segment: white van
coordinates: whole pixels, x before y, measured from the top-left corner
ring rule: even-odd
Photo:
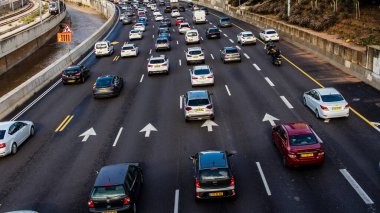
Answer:
[[[193,12],[193,20],[194,24],[202,23],[206,23],[206,14],[204,10],[197,10]]]
[[[108,55],[108,56],[112,55],[113,51],[114,51],[114,47],[113,46],[110,42],[111,41],[99,41],[101,42],[97,42],[94,46],[94,50],[96,57],[101,56]]]
[[[198,30],[194,29],[186,31],[185,38],[186,44],[193,43],[200,43],[200,40]]]

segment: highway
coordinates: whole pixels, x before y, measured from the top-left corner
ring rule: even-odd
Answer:
[[[36,134],[21,147],[16,155],[0,158],[0,212],[23,209],[31,209],[41,212],[86,212],[88,196],[96,177],[96,173],[102,166],[122,162],[138,162],[142,165],[144,176],[144,185],[137,207],[139,212],[173,212],[177,206],[179,212],[193,213],[205,212],[379,212],[377,205],[380,201],[380,172],[378,166],[380,158],[380,131],[364,121],[379,122],[380,108],[373,103],[380,102],[380,92],[343,73],[327,63],[283,40],[276,44],[291,63],[285,61],[281,67],[274,67],[260,42],[255,45],[242,47],[236,43],[236,35],[243,30],[249,30],[258,36],[259,29],[243,22],[233,19],[234,27],[222,29],[222,39],[207,41],[204,31],[217,23],[221,13],[211,10],[206,24],[192,26],[199,30],[203,38],[200,45],[206,53],[206,64],[211,66],[215,74],[215,85],[196,89],[207,89],[213,93],[216,126],[210,131],[205,127],[201,127],[204,121],[185,122],[180,96],[191,89],[189,70],[192,66],[187,66],[184,51],[189,46],[185,45],[184,35],[179,35],[176,27],[171,27],[172,50],[155,53],[154,46],[158,24],[149,12],[149,24],[142,40],[133,42],[140,47],[140,55],[135,58],[118,58],[122,44],[128,41],[128,33],[132,26],[118,23],[107,39],[118,42],[115,46],[115,53],[110,57],[95,58],[94,53],[82,63],[91,69],[91,77],[83,84],[62,86],[59,82],[46,93],[42,91],[7,119],[32,120],[36,125]],[[326,151],[326,159],[323,166],[291,169],[283,166],[278,151],[272,143],[271,124],[263,119],[267,113],[279,119],[275,123],[304,121],[310,124],[324,143]],[[235,177],[238,197],[235,201],[225,200],[198,202],[194,201],[194,186],[192,162],[188,157],[202,150],[226,150],[238,152],[231,159]],[[349,118],[320,120],[302,103],[302,92],[319,87],[316,82],[324,86],[331,86],[340,90],[352,107],[359,112],[360,116],[352,112]],[[103,74],[114,74],[124,77],[125,88],[119,97],[99,100],[92,97],[92,85],[96,78]],[[170,75],[147,76],[147,60],[150,55],[166,54],[170,61]],[[219,54],[223,46],[238,46],[244,54],[241,63],[222,64]],[[157,128],[147,138],[142,130],[148,123]],[[97,133],[84,141],[79,135],[92,128]],[[46,94],[28,110],[21,111],[42,94]],[[188,21],[192,20],[191,11],[182,14]],[[175,199],[176,190],[179,196]]]

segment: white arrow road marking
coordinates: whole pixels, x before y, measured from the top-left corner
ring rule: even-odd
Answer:
[[[175,194],[174,210],[174,213],[178,213],[179,199],[179,189],[176,189]]]
[[[257,66],[259,65],[254,64],[252,65],[257,69],[255,70],[261,71],[261,69]]]
[[[123,127],[122,126],[119,130],[118,134],[117,135],[113,144],[113,147],[115,147],[118,141],[122,131],[123,131]]]
[[[286,105],[289,109],[293,109],[294,108],[290,103],[285,97],[286,96],[280,96],[280,97],[282,100]]]
[[[149,137],[152,130],[153,131],[158,131],[152,124],[148,123],[148,125],[147,125],[141,130],[139,131],[141,132],[145,132],[145,137]]]
[[[241,47],[237,45],[236,44],[236,48],[240,50],[241,50]]]
[[[143,73],[140,80],[140,83],[143,81],[144,75]]]
[[[155,27],[153,24],[153,29]]]
[[[380,122],[371,122],[374,126],[375,124],[374,128],[379,132],[380,132],[380,127],[379,129],[380,123]]]
[[[256,162],[257,168],[258,166],[259,172],[261,177],[267,193],[269,197],[270,195],[271,197],[271,192],[270,190],[264,174],[262,170],[261,166],[259,162]]]
[[[213,126],[217,126],[219,125],[214,122],[210,120],[206,120],[202,125],[201,127],[207,127],[208,132],[212,132],[213,130],[212,126],[213,128]]]
[[[370,205],[375,203],[371,200],[371,199],[360,186],[356,181],[350,174],[346,169],[341,169],[339,170],[349,183],[355,190],[367,205]]]
[[[228,40],[232,43],[233,43],[235,42],[231,39]]]
[[[227,85],[225,85],[225,87],[229,96],[231,96],[230,90],[229,89]]]
[[[84,137],[82,140],[82,142],[86,142],[91,135],[95,136],[96,134],[95,129],[94,131],[93,127],[92,127],[77,137]]]
[[[181,66],[181,59],[179,59],[179,66]]]
[[[249,59],[251,58],[247,55],[249,54],[244,53],[243,55],[248,59]]]
[[[226,37],[228,37],[228,35],[226,34],[222,34]]]
[[[183,97],[184,96],[180,96],[180,109],[182,109],[183,103],[182,105]]]
[[[267,113],[266,113],[262,121],[265,122],[265,121],[269,121],[269,123],[270,123],[272,127],[276,125],[274,121],[276,120],[280,120],[279,119]]]
[[[213,54],[210,54],[211,57],[214,61],[214,57]]]
[[[218,31],[223,32],[221,29]]]
[[[265,77],[265,79],[270,86],[274,87],[275,86],[271,80],[267,77]]]

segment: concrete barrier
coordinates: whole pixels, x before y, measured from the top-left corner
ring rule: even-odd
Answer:
[[[16,88],[0,98],[0,120],[5,117],[19,106],[25,102],[41,89],[47,85],[54,79],[58,77],[65,68],[71,65],[87,53],[89,49],[92,49],[94,44],[109,31],[117,19],[116,7],[111,3],[106,0],[73,0],[73,2],[81,3],[88,6],[92,7],[98,11],[99,11],[108,18],[107,22],[98,30],[92,35],[75,48],[31,78]]]

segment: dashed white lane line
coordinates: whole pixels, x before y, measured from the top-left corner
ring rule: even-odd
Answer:
[[[200,37],[202,41],[203,39],[204,41],[203,37]]]
[[[275,86],[271,80],[267,77],[265,77],[265,79],[270,86],[273,87]]]
[[[178,213],[179,199],[179,189],[176,189],[175,193],[174,208],[174,213]]]
[[[180,96],[180,109],[182,109],[183,103],[182,105],[183,97],[184,96]]]
[[[346,169],[340,169],[341,174],[344,176],[349,183],[355,190],[367,205],[375,204],[374,203],[372,200],[365,192],[356,181],[350,174]]]
[[[142,74],[140,81],[140,83],[142,83],[144,76],[144,74]]]
[[[181,59],[179,59],[179,66],[181,66]]]
[[[249,54],[244,53],[243,55],[248,59],[249,59],[251,58],[247,55]]]
[[[177,45],[179,45],[178,39],[176,42]]]
[[[122,126],[119,130],[118,134],[117,135],[113,144],[113,148],[114,147],[116,146],[120,136],[123,130],[123,128]]]
[[[257,166],[261,177],[267,193],[269,197],[270,195],[271,197],[271,192],[270,190],[264,174],[262,170],[261,166],[259,162],[256,162],[256,164]]]
[[[251,64],[257,69],[255,70],[261,71],[260,67],[257,67],[259,66],[255,64]]]
[[[174,33],[175,31],[175,29],[171,29],[173,30]]]
[[[213,25],[213,23],[211,22],[208,23],[211,25]]]
[[[226,34],[222,34],[226,37],[228,37],[228,35]]]
[[[153,24],[153,29],[155,27]]]
[[[294,108],[290,103],[285,97],[286,96],[280,96],[280,97],[282,100],[286,105],[289,109],[293,109]]]
[[[231,96],[230,90],[229,89],[227,85],[225,85],[226,90],[229,96]]]
[[[214,28],[216,28],[216,25],[213,25]],[[221,30],[220,32],[222,32]]]
[[[218,31],[223,32],[221,29]]]
[[[152,49],[150,49],[149,54],[153,53],[152,52]]]
[[[214,61],[214,57],[213,54],[210,54],[211,57]]]
[[[156,35],[152,35],[153,40],[155,36]]]
[[[233,43],[235,42],[231,39],[228,40],[232,43]]]
[[[241,47],[237,45],[236,44],[236,48],[240,50],[241,50]]]

